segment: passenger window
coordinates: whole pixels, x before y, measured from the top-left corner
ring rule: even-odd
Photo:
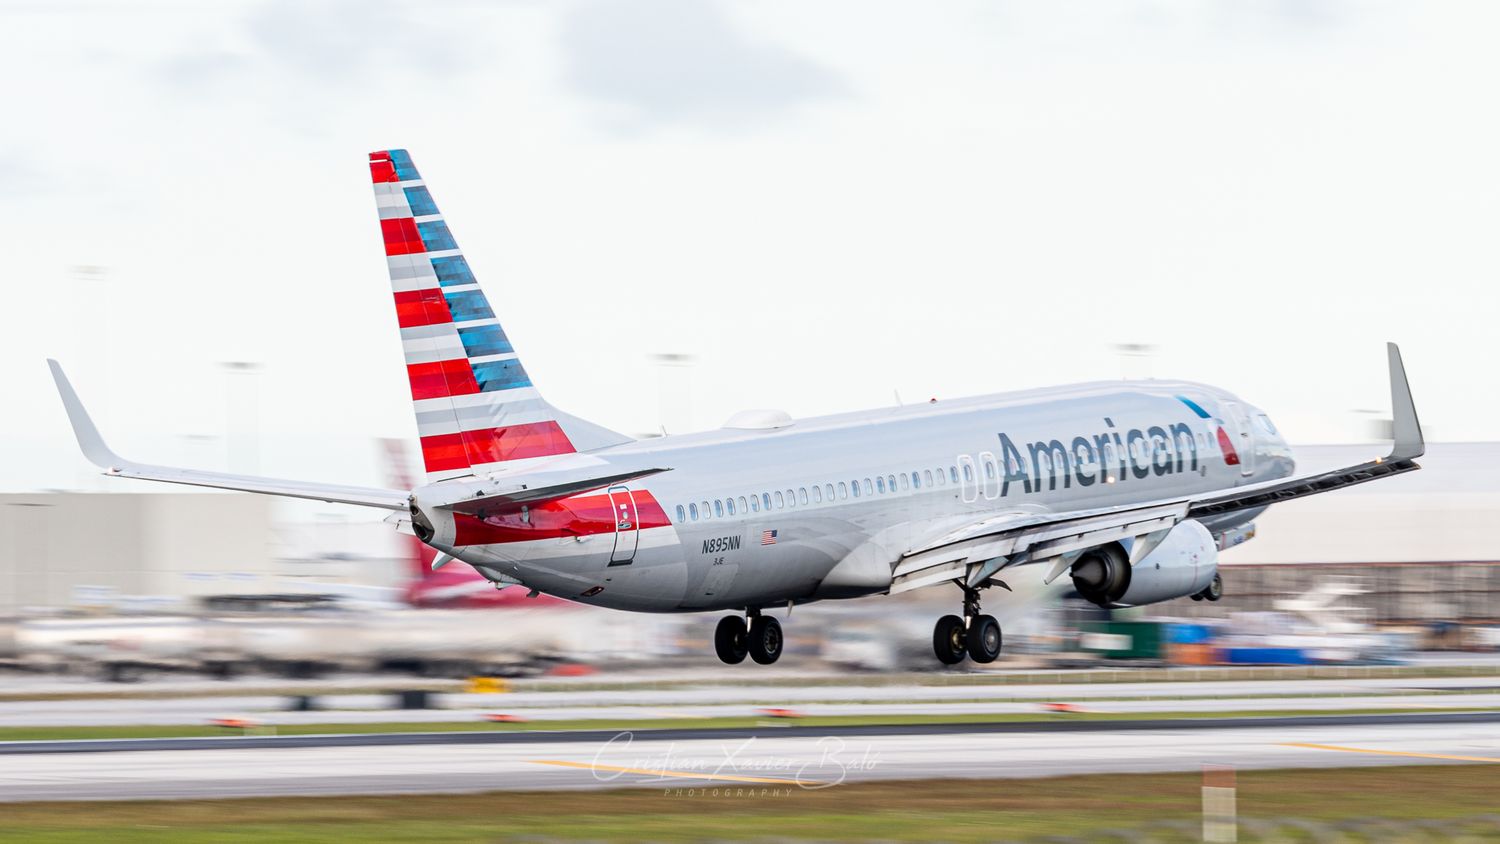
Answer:
[[[848,497],[848,490],[845,482],[839,482],[837,486],[838,490],[838,498],[845,501]]]
[[[732,516],[736,514],[735,500],[731,497],[726,500],[728,514]]]
[[[924,470],[923,473],[926,485],[930,488],[933,486],[933,474],[931,470]]]
[[[685,511],[684,506],[680,504],[676,506],[676,511],[677,521],[681,522],[685,521]]]
[[[866,496],[873,494],[873,489],[871,480],[868,478],[863,479],[863,488]]]
[[[798,493],[798,503],[805,506],[809,503],[808,493],[806,488],[799,488]]]
[[[812,500],[814,504],[822,503],[821,487],[816,485],[812,486]]]
[[[995,477],[995,469],[994,465],[990,460],[986,459],[984,462],[984,469],[986,480],[993,480]]]
[[[857,480],[852,482],[853,492],[853,497],[858,498],[861,494],[861,490],[859,482]]]
[[[760,500],[758,496],[752,495],[749,500],[751,512],[760,512]]]
[[[716,517],[722,518],[724,514],[721,500],[715,499],[713,502],[714,513]]]
[[[739,502],[739,508],[741,513],[744,514],[750,512],[746,509],[747,505],[746,499],[744,496],[740,496],[738,500]]]
[[[903,491],[909,490],[909,483],[907,475],[903,472],[899,477],[900,486]]]
[[[885,480],[882,476],[875,479],[876,491],[881,494],[885,494]]]
[[[914,489],[919,489],[921,486],[921,480],[920,473],[915,471],[911,473],[911,484]]]
[[[963,468],[963,480],[966,482],[973,482],[973,477],[970,465],[966,463]]]
[[[770,511],[772,508],[772,501],[770,493],[762,493],[762,500],[763,506],[766,511]]]
[[[940,467],[935,474],[936,479],[939,486],[945,485],[947,481],[947,474]]]
[[[708,501],[704,501],[700,503],[704,520],[711,518],[711,509]]]
[[[689,504],[689,511],[691,519],[695,521],[698,520],[699,516],[698,508],[696,504]]]
[[[951,482],[955,485],[959,483],[958,472],[956,466],[950,466],[949,475]]]
[[[828,501],[831,502],[835,500],[835,489],[832,483],[825,484],[825,494]]]
[[[887,483],[888,489],[891,493],[895,493],[897,489],[897,482],[895,476],[891,475],[887,475]]]
[[[790,507],[794,506],[797,502],[795,492],[791,489],[787,489],[786,494],[787,506]]]
[[[775,492],[775,503],[777,509],[782,509],[784,505],[783,493],[780,491]]]

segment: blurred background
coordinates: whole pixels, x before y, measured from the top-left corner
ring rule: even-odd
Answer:
[[[414,476],[415,429],[365,166],[368,150],[409,148],[535,381],[567,411],[640,437],[713,428],[742,408],[780,407],[795,417],[1089,380],[1164,377],[1220,384],[1269,412],[1309,471],[1384,455],[1390,426],[1383,341],[1399,341],[1430,446],[1421,472],[1272,508],[1222,560],[1226,598],[1110,613],[1034,583],[985,603],[1007,630],[1002,660],[967,672],[1226,666],[1500,666],[1499,406],[1489,342],[1500,303],[1500,111],[1492,107],[1500,5],[1323,0],[895,3],[572,0],[565,2],[18,2],[0,4],[0,222],[7,307],[0,308],[0,367],[9,395],[0,419],[0,683],[37,690],[204,678],[682,677],[713,669],[712,617],[619,614],[491,587],[459,562],[432,573],[430,552],[363,509],[102,479],[79,455],[43,363],[60,358],[115,449],[141,461],[351,484],[399,486]],[[957,598],[943,589],[796,609],[780,671],[834,676],[935,672],[930,626]]]

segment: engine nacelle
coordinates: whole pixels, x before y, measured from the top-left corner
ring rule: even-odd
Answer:
[[[1102,607],[1120,607],[1139,606],[1193,595],[1206,588],[1217,572],[1217,545],[1209,531],[1197,521],[1187,520],[1176,525],[1164,540],[1134,567],[1129,564],[1129,542],[1114,543],[1089,550],[1072,565],[1071,574],[1075,588],[1085,599]]]

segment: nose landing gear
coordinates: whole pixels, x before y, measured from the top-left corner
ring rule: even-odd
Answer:
[[[953,615],[944,616],[937,621],[934,630],[934,651],[939,661],[946,665],[953,665],[961,662],[966,655],[976,663],[987,664],[998,658],[1002,648],[1002,631],[996,619],[992,616],[981,614],[978,590],[964,585],[963,618]]]
[[[719,658],[726,664],[739,664],[748,656],[758,664],[771,664],[776,662],[782,654],[784,643],[780,622],[775,617],[761,615],[758,609],[748,611],[749,622],[737,615],[726,616],[720,620],[715,633],[715,649]]]

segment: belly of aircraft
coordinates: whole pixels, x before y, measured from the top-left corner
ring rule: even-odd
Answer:
[[[635,554],[628,560],[619,560],[614,536],[610,534],[465,547],[456,556],[460,559],[517,578],[528,588],[589,605],[640,612],[693,612],[745,607],[750,604],[766,606],[810,597],[823,577],[848,550],[839,543],[801,543],[781,530],[769,531],[730,530],[680,535],[675,525],[641,530]]]

